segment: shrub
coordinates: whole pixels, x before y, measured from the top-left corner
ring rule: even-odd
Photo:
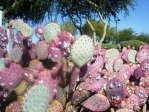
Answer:
[[[110,49],[111,48],[118,48],[118,46],[114,44],[110,44],[102,43],[102,48]]]
[[[120,42],[120,43],[122,47],[126,47],[130,46],[131,47],[135,47],[136,50],[139,50],[139,48],[141,45],[148,44],[144,42],[139,40],[130,40],[128,41],[124,41]]]

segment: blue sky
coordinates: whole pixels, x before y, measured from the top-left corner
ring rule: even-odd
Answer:
[[[122,30],[126,28],[129,29],[127,28],[132,28],[137,34],[144,33],[145,33],[149,34],[149,0],[136,0],[137,5],[136,5],[134,10],[130,8],[129,13],[129,15],[125,17],[123,13],[119,13],[118,16],[118,17],[120,20],[117,25],[117,29],[120,30]],[[113,18],[113,22],[110,22],[110,27],[116,27],[116,24]],[[35,39],[35,33],[33,37],[33,42],[36,43],[38,41],[37,36]],[[42,23],[45,23],[49,21],[50,20],[46,20]],[[79,36],[78,34],[77,36]]]
[[[149,35],[149,0],[136,0],[137,4],[137,7],[136,5],[134,10],[130,9],[129,11],[129,15],[126,17],[125,18],[123,13],[120,13],[118,16],[120,20],[118,25],[117,26],[118,30],[121,30],[125,28],[132,28],[135,32],[139,34],[143,32],[146,33],[148,33]],[[111,22],[110,25],[111,27],[115,27],[116,25],[116,23],[115,22]]]

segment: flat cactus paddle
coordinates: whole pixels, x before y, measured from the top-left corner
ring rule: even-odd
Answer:
[[[143,71],[149,73],[149,58],[146,59],[142,61],[140,66]]]
[[[136,63],[136,57],[137,51],[135,50],[130,50],[128,53],[128,60],[132,63]]]
[[[44,38],[46,43],[52,43],[50,42],[54,39],[53,38],[57,37],[57,34],[61,31],[59,25],[58,25],[55,23],[49,23],[45,25],[43,32]]]
[[[47,108],[48,110],[48,105],[50,100],[49,96],[50,92],[48,88],[49,87],[47,87],[43,85],[39,84],[40,85],[34,85],[25,95],[23,99],[22,109],[23,107],[23,112],[46,112]]]
[[[77,66],[81,67],[87,63],[89,61],[90,61],[93,56],[94,48],[93,43],[90,37],[86,35],[82,35],[82,36],[77,39],[79,40],[76,40],[72,47],[71,52],[72,59],[76,65],[79,65]]]
[[[107,57],[112,57],[116,58],[119,57],[119,53],[120,54],[118,50],[114,48],[110,48],[112,49],[108,49],[106,52],[106,53],[105,57],[109,58]]]

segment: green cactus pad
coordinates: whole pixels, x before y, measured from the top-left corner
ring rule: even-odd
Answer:
[[[23,110],[22,108],[23,112],[45,112],[47,111],[50,99],[50,92],[48,88],[44,85],[42,85],[38,84],[40,85],[35,85],[26,93],[24,98],[23,101],[23,106],[22,104]]]
[[[128,54],[128,60],[132,63],[136,63],[136,57],[137,51],[135,50],[130,50]]]
[[[119,52],[117,49],[113,48],[109,49],[106,51],[106,53],[105,57],[111,57],[118,58],[120,53]]]
[[[81,37],[76,40],[72,47],[71,51],[71,55],[72,59],[76,65],[79,65],[77,66],[81,67],[87,63],[93,56],[93,52],[94,48],[93,43],[91,39],[91,38],[86,35],[82,35]]]
[[[5,69],[4,58],[0,58],[0,72],[4,67]]]
[[[21,48],[22,47],[16,46],[11,50],[9,59],[16,63],[19,63],[22,59],[23,52]]]
[[[13,26],[16,30],[21,31],[22,26],[24,23],[22,19],[18,19],[14,21],[14,25]]]
[[[43,31],[44,38],[46,42],[47,43],[51,43],[52,39],[55,37],[57,37],[57,35],[61,30],[60,31],[60,26],[55,23],[49,23],[47,24],[46,24]]]
[[[21,28],[20,30],[23,36],[26,37],[31,37],[33,34],[33,29],[25,23],[24,23]]]
[[[117,58],[112,57],[110,58],[108,58],[105,64],[105,67],[108,72],[113,72],[114,68],[114,63],[116,59]]]

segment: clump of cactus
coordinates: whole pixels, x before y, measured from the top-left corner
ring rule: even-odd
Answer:
[[[6,31],[4,28],[0,28],[0,111],[5,112],[9,112],[13,111],[18,112],[68,112],[115,112],[126,112],[145,111],[149,110],[148,102],[149,96],[149,45],[142,45],[137,51],[133,46],[123,47],[121,51],[116,48],[102,48],[102,43],[101,42],[97,45],[94,39],[86,35],[81,35],[77,40],[70,32],[62,31],[57,23],[49,23],[44,26],[37,26],[35,29],[35,33],[39,41],[34,45],[31,40],[33,32],[32,28],[27,25],[22,19],[9,21],[10,33],[10,38],[12,41],[12,48],[10,52],[6,48],[9,39]]]

